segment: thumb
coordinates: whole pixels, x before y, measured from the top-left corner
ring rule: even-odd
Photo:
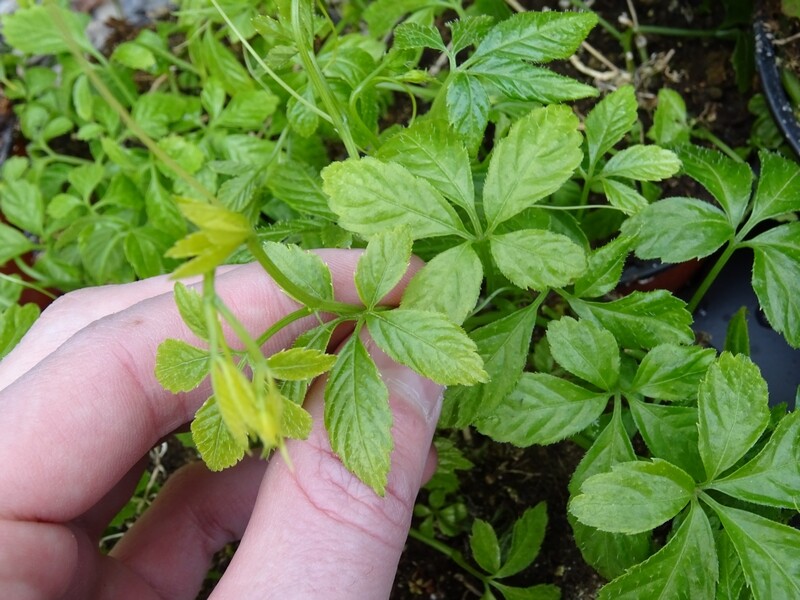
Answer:
[[[312,386],[305,405],[314,418],[314,428],[308,440],[287,443],[293,466],[291,470],[282,459],[273,460],[267,470],[254,511],[240,546],[212,598],[324,598],[328,600],[360,598],[371,599],[388,598],[407,536],[416,496],[422,483],[441,406],[443,388],[393,361],[367,339],[366,344],[388,390],[393,419],[392,433],[394,445],[385,496],[381,497],[347,470],[333,452],[323,424],[323,399],[325,380],[319,380]]]

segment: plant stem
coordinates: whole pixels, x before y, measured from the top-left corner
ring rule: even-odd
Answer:
[[[279,331],[293,322],[312,314],[314,311],[308,307],[304,307],[287,315],[273,324],[258,337],[257,343],[260,347],[269,340],[274,335]]]
[[[709,141],[715,145],[721,151],[737,163],[745,163],[744,159],[739,155],[728,145],[710,131],[703,128],[698,128],[691,133],[697,138]]]
[[[694,313],[702,299],[708,290],[730,258],[733,253],[739,246],[732,240],[731,240],[722,254],[693,295],[688,305],[689,312]]]
[[[637,33],[659,35],[677,37],[706,38],[735,39],[741,32],[731,29],[689,29],[650,25],[638,25],[636,28]]]
[[[622,34],[612,24],[598,15],[598,24],[617,40],[621,42]],[[576,7],[590,12],[594,12],[586,3],[581,0],[570,0],[571,4]]]
[[[227,322],[239,339],[243,342],[248,355],[249,355],[253,365],[263,359],[259,344],[253,338],[239,320],[222,301],[219,297],[215,295],[214,302],[214,306]]]
[[[486,585],[489,583],[486,577],[467,563],[462,554],[449,546],[435,539],[426,536],[417,529],[411,528],[408,536],[425,544],[443,554],[449,558],[461,568],[468,573],[482,582]]]

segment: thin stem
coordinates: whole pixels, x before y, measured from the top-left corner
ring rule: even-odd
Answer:
[[[111,66],[106,58],[98,51],[93,46],[89,50],[92,57],[94,57],[106,70],[128,103],[132,106],[136,103],[136,98],[132,96],[122,80],[119,77],[116,72]]]
[[[589,209],[609,209],[624,212],[624,209],[607,204],[599,205],[601,204],[593,205],[587,204],[579,206],[562,206],[546,205],[537,205],[536,208],[547,210],[577,211]]]
[[[466,561],[461,553],[447,545],[437,540],[424,535],[425,534],[414,528],[409,529],[409,537],[418,540],[448,557],[462,569],[486,585],[488,584],[488,578],[470,565]]]
[[[256,342],[236,316],[232,312],[221,300],[217,295],[214,299],[214,306],[229,325],[239,339],[244,343],[247,353],[250,357],[253,364],[256,364],[263,356],[260,349],[260,345]]]
[[[279,331],[290,324],[309,315],[313,314],[313,310],[307,307],[303,307],[287,315],[273,324],[258,337],[257,344],[261,346],[274,336]]]
[[[8,275],[4,273],[0,273],[0,279],[35,291],[46,296],[52,300],[56,299],[55,295],[44,288],[31,282],[15,277]]]
[[[190,63],[179,58],[173,54],[165,50],[154,45],[142,44],[141,45],[145,47],[155,54],[171,63],[182,70],[190,72],[200,77],[201,73],[195,66]]]
[[[738,154],[728,145],[710,131],[704,128],[698,128],[692,132],[692,135],[697,138],[709,141],[730,158],[736,162],[744,164],[745,162],[743,158]]]
[[[689,312],[694,313],[706,293],[719,274],[730,258],[733,253],[738,247],[734,240],[731,240],[722,254],[693,295],[688,305]]]
[[[598,24],[617,40],[621,42],[622,34],[612,24],[598,15]],[[570,0],[572,5],[581,9],[592,12],[592,10],[586,3],[581,0]]]
[[[692,29],[674,28],[662,26],[648,25],[637,25],[636,29],[637,33],[669,36],[676,37],[705,38],[734,39],[741,33],[733,29]]]

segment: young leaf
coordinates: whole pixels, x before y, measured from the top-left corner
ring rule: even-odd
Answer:
[[[642,360],[631,385],[631,390],[648,397],[672,401],[691,399],[696,397],[699,384],[715,357],[715,351],[711,349],[704,349],[697,346],[682,346],[675,344],[662,344],[649,351]]]
[[[381,301],[398,283],[408,269],[412,246],[411,234],[405,227],[386,231],[376,234],[369,242],[366,249],[359,259],[355,274],[355,284],[358,294],[365,306],[371,309]]]
[[[628,215],[633,215],[637,214],[647,207],[649,203],[645,197],[629,185],[612,179],[602,179],[603,191],[610,205],[619,209]]]
[[[678,263],[710,255],[734,237],[734,230],[724,213],[718,208],[704,201],[688,198],[669,198],[654,203],[644,208],[637,216],[634,222],[638,229],[636,255],[643,259],[658,258],[666,262]]]
[[[451,30],[451,53],[454,55],[471,45],[475,45],[482,40],[491,28],[494,22],[493,17],[486,15],[470,16],[446,23],[447,27]]]
[[[784,335],[789,344],[796,348],[800,347],[800,303],[796,302],[800,294],[800,222],[793,222],[773,228],[746,242],[754,251],[754,259],[752,283],[760,304],[773,328]]]
[[[267,364],[273,377],[282,380],[302,380],[314,378],[330,369],[336,361],[336,357],[315,349],[303,348],[293,348],[278,352],[267,359]]]
[[[681,469],[661,459],[654,459],[650,462],[636,461],[619,464],[613,467],[611,472],[592,476],[582,484],[580,493],[569,502],[569,511],[581,522],[604,531],[623,533],[639,533],[651,530],[673,517],[684,508],[694,495],[695,483],[691,476]]]
[[[267,118],[275,112],[279,101],[278,97],[263,89],[256,90],[250,89],[245,89],[234,95],[228,104],[213,123],[221,127],[257,130],[263,126]]]
[[[16,226],[21,230],[42,236],[43,231],[45,212],[45,206],[40,187],[36,186],[24,179],[18,179],[0,183],[0,191],[2,195],[0,199],[0,209],[6,221]]]
[[[54,5],[48,7],[33,5],[2,16],[3,36],[9,45],[26,54],[37,55],[69,53],[70,49],[60,28],[53,19],[53,15],[65,26],[70,39],[85,52],[94,49],[86,36],[85,31],[89,19],[88,15]]]
[[[752,190],[753,173],[750,167],[745,163],[737,162],[717,151],[688,144],[684,144],[677,148],[677,153],[683,164],[683,169],[685,173],[705,187],[720,204],[727,216],[732,227],[736,228],[741,222],[745,214]]]
[[[258,417],[256,393],[251,383],[235,365],[220,356],[211,361],[211,379],[218,409],[226,427],[238,447],[248,448],[248,434]]]
[[[333,320],[318,326],[298,336],[294,343],[294,348],[302,348],[313,349],[321,352],[325,352],[329,344],[333,331],[339,324],[339,320]],[[305,399],[307,390],[309,385],[309,380],[297,380],[295,381],[283,381],[281,384],[281,393],[287,401],[296,404],[301,405]]]
[[[407,49],[426,48],[430,48],[444,52],[446,51],[444,43],[438,30],[433,25],[423,25],[415,22],[407,21],[397,26],[394,31],[394,42],[393,47],[402,50]]]
[[[111,60],[132,69],[142,70],[146,70],[152,67],[156,64],[156,58],[152,51],[145,46],[135,42],[132,41],[128,42],[124,42],[116,46],[111,55]]]
[[[528,447],[534,444],[546,445],[559,441],[584,429],[600,416],[608,403],[608,394],[591,391],[558,377],[543,373],[524,373],[512,393],[505,397],[498,406],[478,417],[476,426],[480,432],[499,442],[508,442],[520,447]]]
[[[488,122],[489,106],[489,98],[482,83],[476,78],[463,71],[458,71],[453,76],[447,88],[446,97],[446,103],[449,123],[464,139],[470,148],[477,146],[483,136]]]
[[[586,258],[583,249],[566,236],[548,231],[536,229],[525,229],[504,234],[494,234],[490,239],[491,253],[500,271],[513,283],[519,287],[543,290],[549,287],[561,287],[570,283],[586,271]]]
[[[770,600],[776,598],[800,598],[800,563],[797,559],[797,550],[800,546],[800,531],[789,526],[777,523],[747,511],[729,507],[713,502],[712,507],[722,523],[739,556],[748,586],[757,600]]]
[[[416,274],[409,283],[403,295],[401,308],[423,310],[442,313],[455,323],[461,324],[477,303],[483,278],[483,269],[479,258],[470,244],[462,244],[437,255]]]
[[[536,506],[527,509],[513,526],[511,543],[502,565],[494,574],[494,578],[503,578],[513,576],[529,566],[537,556],[544,538],[547,525],[547,511],[545,502],[539,502]]]
[[[384,495],[390,466],[390,456],[393,445],[391,433],[392,415],[388,401],[388,391],[375,364],[358,336],[354,335],[342,347],[337,361],[330,373],[325,392],[324,423],[329,433],[332,449],[339,456],[346,467],[380,495]]]
[[[561,596],[561,590],[557,586],[550,584],[541,584],[523,588],[513,587],[501,584],[495,581],[490,581],[491,586],[501,592],[505,600],[560,600]],[[490,598],[484,597],[488,600]]]
[[[594,96],[598,93],[596,88],[581,83],[572,78],[557,74],[548,69],[535,66],[509,58],[493,57],[482,61],[470,67],[467,72],[478,78],[498,93],[509,99],[550,104]]]
[[[724,350],[733,354],[743,354],[750,357],[750,345],[747,318],[747,308],[743,305],[730,319],[726,332]]]
[[[300,288],[309,296],[321,304],[333,300],[333,287],[330,271],[326,265],[319,256],[303,250],[297,246],[267,241],[264,245],[264,250],[272,261],[276,264],[278,268],[293,284]]]
[[[599,158],[611,149],[624,135],[630,131],[637,119],[637,102],[633,86],[626,85],[619,88],[599,102],[588,114],[585,121],[585,132],[587,140],[588,154],[590,169],[596,164]]]
[[[783,418],[766,445],[756,457],[729,475],[712,483],[712,488],[748,502],[795,510],[800,506],[800,462],[798,458],[798,440],[800,440],[800,412],[794,411]]]
[[[211,471],[220,471],[236,464],[243,458],[247,446],[239,444],[229,431],[223,419],[216,401],[212,395],[201,407],[197,412],[191,425],[192,438],[206,465]]]
[[[796,162],[762,150],[759,154],[761,166],[761,172],[755,192],[751,214],[748,220],[748,224],[754,225],[764,220],[782,215],[789,212],[800,210],[800,168]]]
[[[367,316],[367,326],[376,344],[394,360],[443,385],[461,384],[466,385],[482,382],[488,378],[474,342],[457,326],[438,313],[427,312],[416,310],[397,309],[390,311],[372,313]]]
[[[636,600],[643,598],[713,598],[718,576],[718,565],[711,526],[702,508],[695,502],[679,529],[664,547],[646,561],[633,568],[601,589],[598,600]]]
[[[653,125],[648,134],[657,144],[668,147],[690,141],[690,129],[685,102],[678,92],[668,88],[661,88],[658,93],[656,110],[653,116]]]
[[[594,302],[570,298],[569,303],[571,307],[580,317],[594,321],[610,331],[622,347],[637,347],[650,348],[662,343],[690,343],[695,338],[691,328],[692,316],[686,309],[685,303],[664,290],[658,290],[651,292],[635,292],[618,300],[610,302]]]
[[[610,158],[603,168],[600,174],[601,177],[619,177],[645,181],[659,181],[667,178],[677,173],[681,165],[680,161],[674,153],[656,146],[632,145],[622,150]]]
[[[484,188],[484,209],[490,230],[557,190],[570,177],[582,160],[581,137],[577,130],[578,120],[567,106],[552,105],[536,109],[512,125],[508,135],[496,145],[491,158]]]
[[[489,382],[468,387],[462,386],[448,388],[445,394],[442,420],[452,427],[466,427],[480,414],[490,415],[514,387],[522,374],[527,358],[536,317],[537,304],[533,304],[475,330],[469,334],[477,346],[479,355],[484,362],[484,367],[490,378]]]
[[[619,378],[620,362],[618,345],[613,335],[608,331],[589,321],[579,321],[569,317],[565,317],[549,323],[547,337],[553,357],[564,369],[603,390],[613,391]]]
[[[739,460],[757,440],[768,424],[769,414],[767,386],[757,366],[745,356],[723,353],[709,369],[699,388],[698,402],[699,412],[699,448],[708,479],[712,480]]]
[[[331,164],[322,173],[324,191],[329,195],[331,208],[339,217],[340,226],[365,236],[370,236],[390,228],[408,225],[414,239],[444,235],[460,235],[464,233],[463,225],[455,211],[429,182],[413,175],[404,167],[398,164],[381,162],[374,158],[366,157],[359,160],[349,160]]]
[[[313,426],[313,420],[309,412],[300,405],[288,400],[282,403],[283,407],[281,415],[281,424],[280,428],[283,435],[288,438],[306,440],[311,433]]]
[[[575,281],[574,292],[577,296],[588,298],[600,297],[614,289],[618,285],[625,262],[634,242],[634,238],[622,235],[612,241],[592,251],[588,258],[587,271]]]
[[[487,522],[480,519],[476,519],[473,523],[472,530],[469,540],[472,553],[475,560],[482,569],[490,574],[494,574],[500,567],[500,562],[501,556],[499,543],[495,532],[492,526]]]
[[[593,12],[575,13],[563,13],[555,12],[531,12],[519,13],[493,27],[479,45],[471,58],[471,62],[489,57],[504,57],[540,63],[570,57],[597,22],[597,16]]]
[[[19,231],[5,224],[0,223],[0,265],[4,264],[8,261],[27,252],[33,248],[32,242],[23,234]]]
[[[191,390],[199,385],[209,372],[209,351],[197,348],[177,339],[167,339],[159,345],[156,357],[155,375],[161,385],[166,389],[174,393]]]

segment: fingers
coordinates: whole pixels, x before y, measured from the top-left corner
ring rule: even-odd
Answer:
[[[13,457],[0,473],[0,490],[10,491],[0,495],[0,516],[27,520],[68,521],[85,512],[100,498],[163,436],[190,420],[210,391],[206,383],[188,394],[171,395],[161,388],[154,376],[155,353],[160,342],[169,337],[193,339],[177,313],[171,293],[145,300],[90,324],[41,361],[38,366],[0,392],[0,431],[0,456]],[[256,265],[247,265],[219,277],[219,293],[251,332],[260,332],[297,308]],[[338,298],[345,302],[357,302],[352,277],[360,251],[320,251],[331,269]],[[271,353],[289,344],[301,332],[317,323],[316,318],[310,317],[291,324],[272,339],[266,350]],[[411,275],[410,271],[386,301],[398,302],[402,285]]]
[[[374,347],[371,353],[389,390],[394,421],[392,432],[395,444],[386,494],[382,499],[348,471],[333,453],[322,423],[324,382],[318,381],[311,389],[306,405],[314,418],[314,429],[308,441],[288,443],[293,471],[281,460],[273,460],[268,467],[256,507],[238,551],[211,598],[226,600],[247,597],[274,598],[323,598],[327,600],[388,597],[408,531],[415,499],[426,470],[432,438],[440,410],[443,388],[396,364]]]

